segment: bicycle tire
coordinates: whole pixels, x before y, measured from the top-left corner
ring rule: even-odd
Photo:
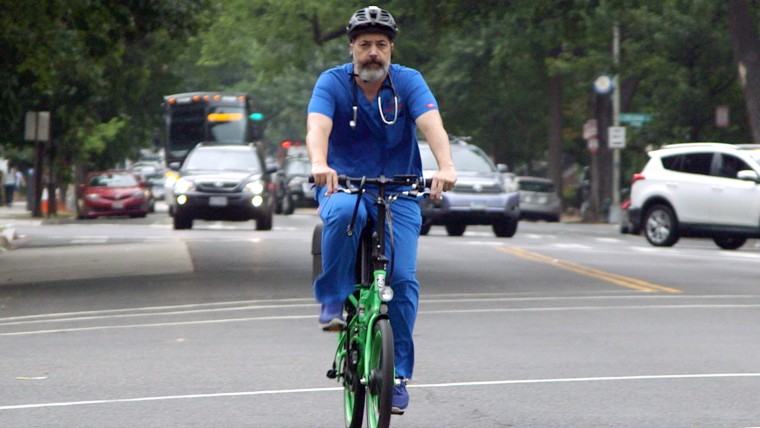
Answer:
[[[394,385],[394,352],[393,335],[389,321],[383,318],[378,320],[373,327],[372,339],[370,343],[370,353],[364,357],[369,358],[369,378],[367,388],[366,407],[368,428],[385,428],[389,427],[392,410],[392,393]]]
[[[347,352],[342,361],[342,366],[344,394],[344,408],[345,424],[347,428],[362,428],[365,401],[366,389],[362,384],[356,372],[356,367],[351,367],[350,361],[351,359],[351,351],[348,336],[344,340]],[[346,334],[345,331],[340,334]]]

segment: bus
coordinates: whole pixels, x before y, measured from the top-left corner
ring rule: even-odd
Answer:
[[[264,116],[254,108],[254,104],[251,97],[246,93],[192,92],[164,96],[163,104],[164,126],[162,138],[166,165],[175,168],[183,162],[189,151],[199,143],[238,144],[254,143],[262,138],[260,124]]]

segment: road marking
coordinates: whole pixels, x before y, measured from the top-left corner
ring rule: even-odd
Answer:
[[[651,293],[681,293],[681,290],[676,289],[655,284],[645,281],[596,269],[586,266],[558,259],[515,247],[506,248],[496,247],[497,250],[531,261],[542,263],[591,277],[604,280],[625,287]]]
[[[677,304],[675,305],[629,305],[607,306],[572,306],[520,308],[447,309],[439,310],[422,310],[417,313],[421,315],[464,313],[549,312],[582,311],[611,311],[634,310],[671,309],[755,309],[760,308],[760,304],[697,304],[687,305]],[[108,325],[40,330],[11,332],[0,333],[0,337],[13,336],[23,336],[43,334],[52,334],[76,332],[140,328],[157,328],[179,326],[217,324],[240,322],[275,321],[300,320],[314,320],[318,315],[312,314],[308,315],[293,315],[265,316],[204,320],[118,325]]]
[[[505,380],[438,383],[418,384],[408,384],[407,388],[424,389],[468,387],[542,384],[569,383],[606,382],[637,381],[677,380],[706,379],[755,378],[760,378],[760,373],[706,373],[702,374],[643,375],[628,376],[590,377],[535,379]],[[326,388],[309,388],[230,392],[143,397],[116,399],[90,400],[9,405],[0,406],[0,411],[21,410],[27,409],[80,406],[179,400],[203,399],[252,396],[299,394],[342,391],[341,387],[328,387]]]

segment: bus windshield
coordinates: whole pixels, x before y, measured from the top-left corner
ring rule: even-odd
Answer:
[[[250,120],[251,106],[249,97],[242,94],[230,95],[206,93],[190,93],[169,96],[165,97],[164,119],[165,123],[164,144],[167,163],[173,161],[182,161],[189,151],[200,142],[227,144],[245,144],[249,142],[252,136]]]

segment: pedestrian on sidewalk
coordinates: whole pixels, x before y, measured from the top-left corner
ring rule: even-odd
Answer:
[[[11,208],[14,199],[14,195],[15,191],[19,189],[24,183],[24,179],[23,174],[15,167],[11,167],[5,176],[3,182],[5,190],[5,203],[7,207]]]

